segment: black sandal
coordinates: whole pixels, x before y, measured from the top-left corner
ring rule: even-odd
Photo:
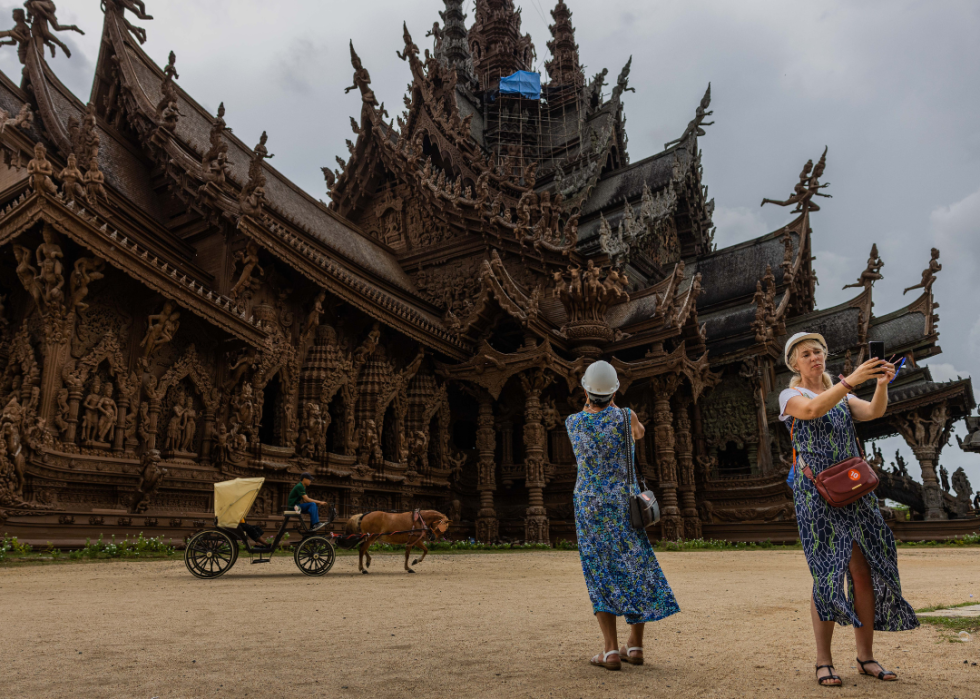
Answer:
[[[842,681],[840,677],[834,674],[833,670],[835,669],[833,665],[817,665],[815,667],[818,674],[817,677],[817,681],[820,686],[825,686],[842,687]],[[819,677],[819,670],[825,668],[830,669],[831,673],[827,676],[823,677]],[[831,682],[836,680],[837,684],[829,684],[826,682]]]
[[[857,657],[856,660],[861,667],[860,674],[871,676],[883,681],[895,681],[898,679],[896,673],[884,669],[882,665],[873,659],[866,661],[861,661]],[[870,664],[877,664],[881,670],[877,675],[870,672],[865,671],[864,667]],[[891,675],[893,679],[885,679],[887,675]]]

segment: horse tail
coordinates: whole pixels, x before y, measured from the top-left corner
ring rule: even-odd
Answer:
[[[349,518],[346,524],[345,531],[349,534],[357,534],[361,533],[360,523],[365,514],[358,514]]]

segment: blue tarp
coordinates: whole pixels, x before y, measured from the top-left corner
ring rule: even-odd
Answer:
[[[518,71],[511,75],[500,79],[499,86],[499,90],[500,94],[518,94],[527,99],[540,99],[541,93],[541,83],[540,74],[535,72]]]

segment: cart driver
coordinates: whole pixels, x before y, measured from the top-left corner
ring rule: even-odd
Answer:
[[[312,484],[313,478],[310,473],[304,472],[301,476],[300,482],[296,484],[290,492],[287,504],[287,509],[294,509],[310,516],[311,530],[318,530],[327,523],[319,524],[318,506],[321,505],[327,506],[326,502],[315,500],[309,497],[307,493],[307,488]]]

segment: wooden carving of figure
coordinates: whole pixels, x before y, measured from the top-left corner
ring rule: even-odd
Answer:
[[[417,471],[421,471],[427,460],[427,452],[429,440],[428,434],[422,430],[418,430],[413,434],[410,450],[410,468]]]
[[[184,424],[183,417],[185,409],[182,395],[177,397],[173,406],[173,414],[168,424],[164,449],[170,451],[179,451],[183,438],[183,432]]]
[[[34,119],[34,114],[29,104],[25,103],[14,118],[6,110],[0,109],[0,135],[2,135],[7,127],[11,127],[22,126],[26,124],[32,124]],[[6,35],[6,32],[0,32],[0,36]],[[8,42],[0,42],[1,45]]]
[[[353,353],[353,362],[355,366],[365,363],[368,356],[372,355],[377,347],[380,337],[380,324],[374,323],[370,332],[365,340]]]
[[[179,115],[177,112],[177,104],[178,96],[173,83],[174,79],[179,79],[179,75],[176,70],[175,66],[176,54],[171,50],[168,60],[168,64],[164,69],[164,79],[161,85],[161,98],[156,107],[157,114],[159,120],[166,122],[165,114],[168,109],[173,108],[175,117]],[[173,123],[176,125],[176,118]]]
[[[635,88],[628,87],[628,83],[629,75],[631,70],[632,56],[630,56],[629,60],[622,70],[617,79],[617,84],[612,90],[614,100],[619,99],[624,92],[635,92]],[[704,115],[703,111],[703,106],[698,108],[698,112],[703,121]],[[703,131],[699,130],[699,135],[704,135]],[[710,96],[710,83],[709,86],[709,92],[705,94]],[[707,98],[710,103],[710,97]],[[701,104],[704,105],[704,99]]]
[[[237,384],[246,371],[250,368],[255,368],[256,350],[250,347],[240,353],[236,360],[229,368],[229,376],[223,385],[223,389],[226,393],[232,390]]]
[[[98,404],[98,441],[102,442],[106,442],[109,434],[116,425],[118,415],[118,411],[116,403],[112,398],[113,387],[111,383],[106,383],[103,387],[102,396]]]
[[[42,230],[43,243],[36,250],[36,260],[40,270],[41,279],[44,283],[44,300],[49,303],[55,300],[60,301],[63,294],[61,290],[64,284],[63,266],[61,261],[64,257],[62,250],[57,243],[54,230],[46,224]]]
[[[927,421],[917,413],[913,413],[909,416],[909,420],[911,423],[911,433],[913,434],[916,447],[917,446],[924,446],[928,444],[926,440],[926,427]]]
[[[128,30],[133,33],[141,44],[145,43],[146,39],[146,33],[144,29],[133,25],[125,18],[125,9],[133,12],[139,19],[146,20],[153,20],[152,16],[146,14],[146,12],[144,0],[109,0],[109,3],[115,7]]]
[[[377,107],[378,103],[374,94],[370,87],[371,80],[369,72],[363,66],[359,57],[354,49],[352,40],[350,44],[351,62],[354,69],[353,85],[345,88],[345,94],[356,89],[361,92],[363,102],[366,106]]]
[[[38,307],[41,308],[42,304],[42,299],[40,282],[37,276],[37,270],[31,265],[32,255],[30,250],[22,246],[14,244],[13,251],[18,264],[16,268],[16,273],[24,288],[30,293]]]
[[[264,270],[259,264],[259,250],[258,246],[255,242],[250,240],[247,244],[245,252],[239,251],[235,256],[236,261],[242,262],[243,266],[242,272],[238,280],[231,290],[230,293],[231,298],[235,299],[251,284],[253,271],[257,270],[260,277],[264,275]]]
[[[102,397],[101,392],[101,379],[96,375],[92,381],[90,392],[83,402],[82,437],[82,442],[94,441],[97,434],[100,413],[99,408]]]
[[[29,177],[29,185],[36,191],[42,191],[53,195],[57,193],[57,187],[51,179],[54,173],[52,164],[46,159],[46,149],[42,142],[35,145],[34,152],[34,158],[29,161],[27,169]]]
[[[9,41],[0,41],[0,45],[17,45],[19,59],[23,65],[26,61],[26,48],[31,38],[31,29],[26,20],[26,12],[22,9],[18,8],[13,10],[12,14],[15,24],[14,28],[10,30],[0,31],[0,39],[9,39]]]
[[[760,206],[770,203],[782,206],[788,206],[799,203],[806,195],[813,165],[812,159],[809,159],[805,165],[799,177],[799,182],[794,187],[794,191],[787,200],[780,201],[764,198]]]
[[[219,423],[216,428],[214,438],[214,444],[211,452],[213,461],[216,466],[220,467],[228,460],[229,454],[229,443],[230,433],[224,423]]]
[[[251,430],[254,417],[254,405],[252,397],[253,393],[251,383],[243,384],[240,394],[232,398],[232,413],[231,420],[233,428],[232,430],[236,435],[240,432]]]
[[[950,488],[949,475],[948,471],[945,466],[940,465],[940,474],[941,486],[943,490],[948,493],[950,492]]]
[[[71,55],[68,47],[54,35],[51,31],[74,31],[84,35],[83,31],[75,25],[60,25],[57,20],[55,3],[50,0],[27,0],[25,4],[28,18],[32,24],[32,29],[36,30],[43,44],[49,47],[53,58],[56,53],[55,49],[56,45],[62,49],[67,57]]]
[[[462,452],[460,451],[453,455],[448,456],[448,461],[451,467],[450,474],[450,481],[457,482],[461,479],[464,467],[468,461],[468,457]]]
[[[84,182],[88,198],[95,201],[98,198],[107,199],[107,195],[104,186],[104,175],[100,171],[97,157],[92,157],[89,161],[88,168],[84,176]]]
[[[147,359],[155,350],[171,341],[179,328],[179,312],[175,311],[173,302],[168,300],[159,314],[148,315],[148,329],[146,335],[140,344],[144,348],[143,359]]]
[[[153,449],[147,451],[142,457],[142,464],[143,468],[138,486],[131,505],[131,513],[142,513],[148,509],[152,496],[159,488],[163,479],[168,474],[168,469],[159,467],[161,459],[159,450]]]
[[[884,264],[878,253],[877,245],[873,244],[866,268],[861,274],[857,282],[844,286],[843,289],[858,287],[870,288],[874,282],[884,278],[880,271]]]
[[[699,105],[696,109],[696,116],[687,126],[681,137],[665,144],[665,148],[684,141],[692,135],[699,137],[707,134],[702,127],[715,124],[712,122],[704,122],[705,118],[712,115],[714,111],[707,111],[711,98],[711,87],[709,83],[706,91]]]
[[[192,396],[188,395],[186,398],[182,419],[181,436],[179,450],[185,452],[192,452],[193,443],[197,426],[197,413],[194,408]]]
[[[326,295],[325,291],[321,290],[314,299],[313,303],[313,307],[308,315],[301,333],[303,335],[308,335],[318,326],[320,318],[324,312],[323,305]]]
[[[25,482],[26,464],[26,456],[23,447],[20,428],[12,422],[4,422],[0,430],[0,434],[5,444],[7,458],[13,463],[14,491],[16,495],[22,496]]]
[[[926,293],[930,292],[936,278],[937,273],[942,270],[942,266],[939,262],[940,251],[936,248],[931,248],[931,257],[928,268],[923,271],[920,283],[905,289],[903,295],[911,290],[922,288]]]
[[[79,311],[86,311],[90,306],[83,301],[89,292],[88,285],[92,282],[103,278],[104,261],[99,258],[80,258],[75,262],[74,271],[70,278],[71,292],[71,306]]]
[[[63,184],[63,192],[66,199],[75,200],[85,196],[85,188],[80,184],[84,177],[83,173],[77,168],[77,159],[74,153],[69,153],[66,167],[62,170],[59,176]]]
[[[946,403],[941,403],[934,408],[929,421],[929,440],[931,444],[938,445],[939,439],[946,427],[947,411]]]

